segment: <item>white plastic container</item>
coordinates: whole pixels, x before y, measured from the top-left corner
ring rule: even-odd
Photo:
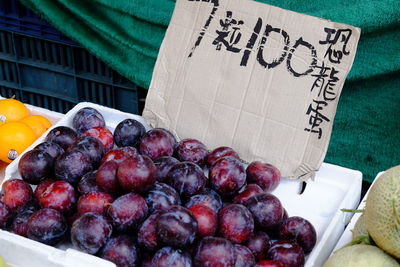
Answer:
[[[30,110],[31,115],[40,115],[46,117],[53,125],[57,123],[64,115],[65,114],[63,114],[46,109],[34,106],[27,104],[24,105],[28,108],[29,112]],[[0,165],[0,181],[2,181],[4,177],[5,173],[5,168],[1,167],[5,165],[1,164]],[[5,98],[0,96],[0,100]]]
[[[354,228],[355,224],[362,214],[363,213],[355,213],[351,220],[345,229],[345,230],[339,240],[334,249],[332,253],[341,248],[352,240],[352,232],[351,232]],[[370,188],[363,198],[358,207],[357,210],[362,210],[365,208],[365,204],[369,191],[370,193]],[[372,186],[379,178],[384,172],[380,172],[376,177],[370,187],[371,188]]]
[[[305,267],[319,267],[328,257],[351,217],[351,214],[344,214],[339,210],[343,208],[356,207],[359,203],[362,179],[361,172],[329,164],[323,164],[313,180],[307,181],[304,192],[300,194],[304,182],[284,179],[273,193],[279,198],[290,216],[301,216],[307,219],[315,226],[318,238],[315,248],[307,257]],[[6,249],[1,243],[15,244],[16,247],[21,246],[40,259],[41,263],[30,262],[29,267],[60,266],[98,266],[114,266],[110,263],[72,249],[62,250],[56,249],[40,243],[5,232],[0,231],[0,253],[12,264],[16,266],[25,266],[22,258],[16,251]],[[119,122],[127,118],[133,118],[144,124],[146,129],[150,129],[149,125],[139,116],[122,112],[90,103],[80,103],[69,112],[54,127],[62,125],[71,126],[72,119],[78,110],[84,107],[92,107],[98,110],[104,117],[108,128],[113,130]],[[14,161],[6,170],[6,180],[20,177],[18,171],[18,162]],[[31,149],[43,140],[46,134],[31,146]]]

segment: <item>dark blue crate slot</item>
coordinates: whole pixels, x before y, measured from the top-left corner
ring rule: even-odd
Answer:
[[[0,53],[1,53],[12,56],[14,55],[14,47],[12,41],[11,33],[9,32],[0,31]]]
[[[0,30],[0,94],[5,97],[15,96],[22,101],[34,105],[65,113],[76,104],[83,101],[93,102],[124,111],[137,114],[141,112],[145,97],[145,90],[141,88],[140,97],[136,85],[123,77],[82,48],[30,36],[23,35],[10,31]]]
[[[18,84],[19,80],[18,72],[16,63],[0,60],[0,80],[4,81],[8,83],[13,83]]]
[[[37,16],[31,11],[25,7],[19,2],[16,0],[0,0],[0,29],[7,30],[51,40],[67,44],[78,46],[77,44],[65,36],[45,21]]]
[[[74,77],[69,75],[65,75],[65,74],[33,67],[20,64],[21,86],[23,88],[39,88],[42,92],[52,96],[67,99],[71,99],[71,101],[79,99],[78,93],[75,87],[74,82]]]
[[[4,87],[6,86],[0,86],[0,94],[4,97],[9,98],[15,96],[19,100],[25,103],[45,108],[63,113],[67,112],[74,107],[75,103],[66,101],[58,98],[53,97],[46,95],[39,94],[38,92],[31,92],[26,90],[22,90],[14,88]]]
[[[74,47],[63,44],[52,42],[46,40],[19,35],[15,35],[15,39],[14,42],[20,44],[16,48],[16,52],[20,59],[29,60],[39,63],[41,62],[47,65],[50,64],[54,67],[59,67],[63,69],[68,69],[73,70],[73,57]]]

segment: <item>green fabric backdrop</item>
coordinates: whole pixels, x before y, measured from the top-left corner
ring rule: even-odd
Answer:
[[[259,1],[291,10],[360,27],[362,32],[355,61],[344,87],[335,119],[332,137],[325,161],[346,167],[363,171],[365,181],[372,181],[378,172],[400,163],[400,25],[400,1],[396,0],[288,0],[284,1],[274,0],[259,0]],[[41,15],[62,32],[79,43],[123,75],[146,89],[151,81],[152,72],[160,45],[174,8],[175,1],[169,0],[20,0],[28,7]]]

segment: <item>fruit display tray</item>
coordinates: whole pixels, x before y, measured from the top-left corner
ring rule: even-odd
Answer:
[[[46,117],[53,125],[57,123],[64,115],[64,114],[52,111],[42,108],[26,104],[25,105],[28,109],[32,115],[41,115]],[[0,180],[1,182],[4,178],[5,172],[5,167],[2,166],[8,166],[1,163],[0,164]],[[0,94],[0,100],[5,98],[3,98]]]
[[[290,216],[300,216],[305,218],[313,224],[317,233],[317,244],[311,253],[306,257],[305,267],[320,267],[330,254],[351,217],[351,213],[345,214],[339,210],[343,208],[355,208],[358,204],[360,199],[362,179],[362,172],[324,163],[316,174],[315,179],[305,182],[285,179],[283,178],[279,186],[272,193],[279,198]],[[5,231],[0,231],[0,253],[7,261],[16,266],[25,266],[27,261],[31,267],[56,266],[68,266],[81,267],[92,266],[116,266],[112,263],[90,255],[82,253],[72,248],[70,244],[62,244],[55,248],[13,234]],[[113,131],[119,122],[127,118],[133,118],[144,124],[147,131],[150,127],[142,117],[91,103],[84,102],[78,104],[31,146],[30,149],[43,141],[48,131],[57,126],[72,126],[72,119],[78,110],[84,107],[91,107],[97,109],[104,117],[108,128]],[[18,170],[18,159],[7,167],[5,180],[13,178],[20,178]],[[17,253],[9,247],[23,248],[24,254]]]
[[[341,236],[335,247],[332,251],[332,253],[346,245],[347,243],[351,242],[352,238],[352,229],[354,229],[355,224],[362,214],[363,213],[356,213],[352,216],[351,220],[345,229],[345,230]],[[375,178],[369,189],[360,203],[360,204],[357,209],[361,210],[365,208],[365,203],[370,189],[379,178],[384,172],[380,172]]]

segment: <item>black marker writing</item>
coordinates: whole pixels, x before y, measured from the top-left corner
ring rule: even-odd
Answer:
[[[331,120],[330,119],[323,115],[321,112],[326,105],[327,107],[327,102],[322,100],[313,100],[313,103],[310,104],[306,113],[308,115],[310,115],[309,120],[309,122],[310,128],[306,128],[303,130],[314,133],[318,133],[318,138],[319,140],[322,136],[322,129],[320,125],[325,121],[329,122]]]
[[[220,22],[222,29],[216,31],[217,35],[215,39],[212,44],[216,46],[216,50],[221,50],[222,45],[225,46],[226,50],[236,53],[240,52],[241,49],[235,46],[240,40],[242,35],[240,32],[240,26],[244,24],[242,20],[237,20],[232,18],[232,12],[227,10],[226,19],[221,19]]]
[[[329,46],[324,57],[324,58],[328,57],[329,61],[336,64],[341,63],[341,61],[344,55],[349,55],[350,51],[346,50],[346,46],[350,38],[352,33],[352,29],[338,29],[324,28],[324,29],[326,33],[326,39],[318,42],[321,44],[329,44]]]
[[[191,57],[193,54],[197,46],[199,46],[205,33],[209,26],[218,8],[219,4],[219,0],[211,0],[211,1],[214,5],[214,6],[210,14],[198,37],[193,47],[192,47],[188,57]],[[187,1],[206,2],[210,2],[210,0],[189,0]]]

